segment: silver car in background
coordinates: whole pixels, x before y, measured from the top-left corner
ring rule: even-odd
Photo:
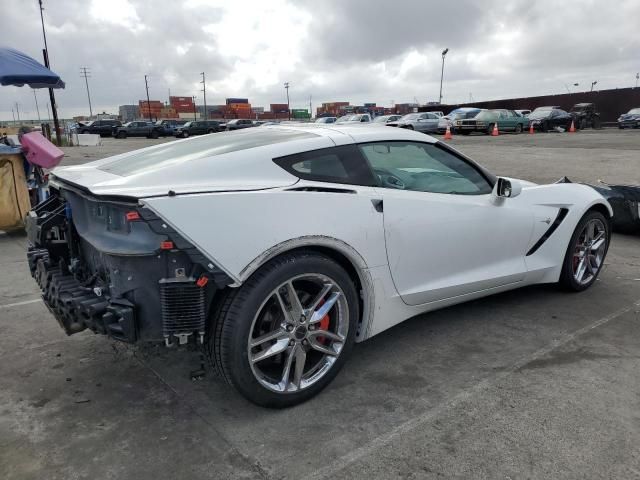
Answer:
[[[392,115],[385,115],[379,116],[374,118],[373,123],[384,124],[391,122],[394,122],[402,118],[402,115],[394,114],[390,114]]]
[[[437,114],[430,112],[424,112],[420,113],[412,113],[405,115],[397,121],[387,123],[387,126],[405,128],[425,133],[430,132],[437,132],[438,128],[439,117]]]

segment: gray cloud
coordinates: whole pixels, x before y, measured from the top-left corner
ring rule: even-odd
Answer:
[[[315,105],[330,100],[373,101],[387,105],[394,102],[438,100],[442,48],[449,47],[445,70],[444,101],[452,102],[506,97],[558,93],[577,81],[584,90],[596,79],[601,89],[633,85],[639,66],[640,37],[637,33],[640,2],[627,0],[606,4],[594,1],[516,1],[493,5],[473,1],[431,2],[416,0],[375,1],[360,0],[290,1],[271,17],[246,2],[147,0],[130,0],[132,11],[104,0],[97,3],[114,9],[95,18],[89,0],[45,0],[45,13],[52,66],[65,80],[68,88],[56,94],[63,117],[87,113],[86,92],[78,67],[91,66],[90,84],[94,111],[116,111],[118,105],[144,98],[144,75],[149,74],[151,98],[167,100],[168,90],[177,95],[199,95],[199,71],[207,72],[209,104],[222,102],[226,96],[248,96],[256,106],[285,101],[283,81],[290,81],[293,107],[305,107],[311,94]],[[20,0],[4,0],[2,42],[41,59],[42,41],[37,3]],[[3,86],[0,90],[0,120],[11,119],[11,106],[17,101],[24,117],[36,118],[32,91]],[[37,92],[43,117],[48,98],[44,90]],[[264,28],[267,22],[280,22],[273,28]],[[239,14],[229,16],[229,11],[242,7]]]

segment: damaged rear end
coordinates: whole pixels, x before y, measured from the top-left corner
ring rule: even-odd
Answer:
[[[147,208],[139,205],[136,200],[98,197],[76,186],[60,183],[52,189],[50,198],[31,211],[26,222],[29,241],[28,260],[31,273],[41,289],[44,302],[68,335],[88,329],[124,342],[163,342],[169,344],[203,343],[209,309],[216,291],[232,283],[231,279],[185,239]]]

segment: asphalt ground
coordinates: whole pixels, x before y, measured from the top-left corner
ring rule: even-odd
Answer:
[[[134,348],[85,332],[67,338],[42,303],[26,265],[24,235],[0,235],[0,479],[192,479],[209,478],[306,479],[485,478],[489,479],[552,478],[640,478],[640,237],[615,234],[599,281],[586,293],[569,294],[548,286],[528,287],[413,318],[357,346],[342,372],[322,394],[302,405],[278,412],[251,405],[208,371],[203,379],[193,380],[190,373],[201,367],[198,354],[157,348]],[[498,174],[546,183],[566,174],[571,180],[640,183],[640,131],[607,130],[581,133],[455,137],[450,143]],[[80,163],[157,142],[145,139],[105,140],[103,146],[66,148],[65,164]]]

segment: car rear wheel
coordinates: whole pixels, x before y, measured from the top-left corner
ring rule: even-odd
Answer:
[[[572,291],[581,291],[590,287],[595,281],[603,265],[608,248],[610,236],[610,226],[609,222],[602,213],[595,211],[589,211],[583,217],[578,224],[572,236],[565,256],[560,279],[560,284],[565,288]]]
[[[523,130],[523,124],[518,123],[515,128],[515,133],[518,134],[522,132]]]
[[[91,132],[88,130],[83,130],[79,133],[84,134],[88,134]]]
[[[541,127],[541,131],[544,132],[548,132],[550,128],[550,126],[549,122],[545,120],[545,121],[542,122]]]
[[[155,139],[159,138],[159,134],[157,130],[156,132],[155,130],[150,133],[150,137],[151,139]]]
[[[116,137],[120,139],[125,139],[127,136],[126,132],[122,132],[122,131],[117,133]]]
[[[359,309],[357,292],[349,276],[343,268],[330,258],[313,252],[300,252],[284,255],[270,261],[241,286],[228,294],[214,319],[216,332],[208,340],[210,356],[223,377],[250,401],[262,406],[280,408],[291,406],[307,400],[317,394],[332,381],[350,353],[355,339]]]
[[[489,124],[486,130],[485,129],[485,134],[490,135],[491,135],[494,127],[494,124]]]

